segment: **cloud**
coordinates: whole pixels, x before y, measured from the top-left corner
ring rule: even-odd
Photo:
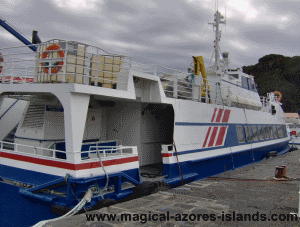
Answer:
[[[19,4],[23,2],[23,0],[2,0],[1,5],[1,10],[8,13],[12,13],[13,12],[13,8]]]
[[[215,9],[215,1],[207,0],[134,0],[130,1],[118,0],[92,0],[88,1],[78,0],[43,0],[39,1],[27,0],[3,0],[0,10],[0,15],[28,36],[31,37],[32,30],[38,30],[42,41],[54,38],[73,40],[97,46],[106,50],[131,56],[133,60],[151,64],[157,63],[185,71],[190,64],[192,55],[202,55],[207,66],[214,50],[213,46],[214,34],[211,26],[206,22],[212,22]],[[298,1],[234,0],[219,1],[219,9],[224,16],[226,4],[227,24],[221,26],[222,34],[220,45],[221,49],[230,52],[231,62],[231,67],[235,68],[239,66],[254,64],[264,55],[274,53],[293,55],[298,55],[297,43],[300,32]],[[7,34],[3,36],[0,31],[1,40],[14,44],[18,40]]]
[[[104,4],[102,3],[105,3],[101,0],[52,0],[56,6],[64,10],[69,11],[75,13],[80,13],[85,14],[96,13],[94,12],[100,13],[101,7],[98,7]]]
[[[6,32],[2,31],[1,33],[1,37],[3,40],[1,41],[8,42],[18,43],[18,41],[15,36],[14,36],[8,32],[4,31]]]
[[[141,45],[136,44],[128,42],[117,41],[113,40],[108,40],[100,39],[99,42],[106,45],[106,46],[110,46],[114,48],[115,49],[120,49],[118,48],[129,50],[131,49],[132,50],[144,51],[148,49],[148,47]]]

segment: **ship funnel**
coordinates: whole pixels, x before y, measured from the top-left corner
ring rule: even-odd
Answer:
[[[42,43],[38,35],[38,32],[34,30],[32,33],[32,42],[33,44],[37,44]]]

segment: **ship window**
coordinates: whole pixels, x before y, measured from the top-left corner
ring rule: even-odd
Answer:
[[[246,77],[244,76],[242,76],[242,87],[248,89],[248,81]]]
[[[245,141],[245,137],[244,133],[243,126],[236,126],[237,136],[239,144],[240,143],[244,143]]]
[[[253,139],[254,141],[258,141],[259,139],[258,138],[258,134],[257,127],[255,126],[251,126],[251,127],[253,134]]]
[[[270,139],[273,139],[273,127],[271,126],[267,126],[269,127]]]
[[[286,132],[286,127],[285,126],[281,126],[283,131],[284,137],[287,137],[288,136]]]
[[[264,131],[262,126],[260,125],[258,126],[259,136],[260,140],[264,140]]]
[[[252,78],[250,79],[249,77],[248,81],[249,85],[249,90],[256,91],[256,87],[253,79]]]
[[[250,126],[245,126],[246,138],[247,142],[252,142],[253,140],[253,138]]]
[[[277,129],[276,131],[276,126],[274,124],[273,128],[274,138],[278,138]]]
[[[284,137],[284,135],[283,131],[282,126],[277,126],[278,135],[280,138]]]
[[[237,79],[239,78],[239,74],[229,74],[229,76],[231,76]]]
[[[265,139],[269,139],[269,133],[268,126],[264,126],[264,129]]]

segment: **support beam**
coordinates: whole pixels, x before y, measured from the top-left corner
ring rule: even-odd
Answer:
[[[76,152],[81,151],[81,149],[86,120],[87,115],[90,96],[85,94],[65,93],[59,93],[55,94],[58,98],[62,104],[64,109],[64,121],[65,131],[66,151],[71,153],[67,153],[67,160],[75,164],[80,163],[81,159],[81,153],[73,153]]]

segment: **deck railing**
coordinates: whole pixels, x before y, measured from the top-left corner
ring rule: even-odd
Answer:
[[[264,107],[269,107],[270,103],[270,99],[266,97],[262,96],[260,96],[262,105]]]
[[[26,46],[0,49],[0,51],[4,59],[2,63],[3,67],[0,77],[0,82],[5,83],[76,83],[113,89],[124,90],[128,90],[128,78],[130,70],[142,72],[154,76],[158,76],[161,81],[165,95],[171,98],[184,99],[201,102],[226,105],[230,107],[229,95],[231,94],[230,87],[216,81],[203,79],[197,76],[159,65],[149,65],[133,62],[130,57],[111,53],[97,47],[73,41],[55,40],[51,40],[44,43],[33,45],[37,47],[37,52],[34,52]],[[262,101],[264,106],[268,105],[268,101],[266,97]],[[197,77],[197,83],[195,82]]]
[[[56,40],[52,40],[41,44],[36,44],[37,52],[34,52],[26,46],[0,49],[0,52],[4,58],[3,65],[3,69],[0,75],[2,81],[8,83],[33,82],[25,79],[28,77],[34,78],[34,83],[76,83],[123,90],[127,90],[127,80],[130,67],[130,58],[126,56],[122,55],[113,54],[96,47],[73,41]]]
[[[90,151],[81,152],[84,154],[88,154],[87,158],[88,157],[90,159],[96,159],[100,158],[98,156],[99,154],[101,158],[117,157],[116,156],[132,154],[137,154],[137,149],[134,149],[137,147],[127,146],[91,146],[89,150]]]
[[[17,153],[28,156],[33,156],[39,158],[48,158],[58,160],[64,162],[70,163],[66,158],[68,154],[72,154],[79,153],[81,154],[81,162],[94,162],[100,159],[97,154],[98,153],[102,160],[109,160],[123,156],[133,156],[137,155],[137,147],[135,146],[91,146],[88,151],[78,151],[72,152],[50,149],[27,145],[0,141],[0,149],[9,153],[13,152],[14,154]],[[64,158],[61,157],[63,153]]]

